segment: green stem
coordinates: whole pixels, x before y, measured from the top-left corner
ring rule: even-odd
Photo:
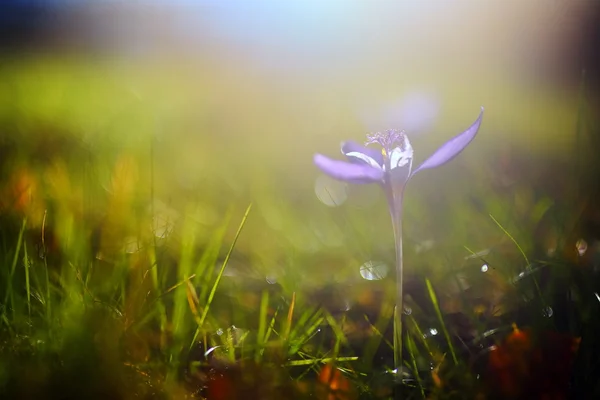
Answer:
[[[396,295],[394,313],[394,368],[398,378],[401,382],[402,376],[403,356],[402,325],[403,303],[403,260],[402,237],[402,199],[403,191],[395,193],[390,190],[387,194],[390,210],[394,235],[396,262],[395,266],[396,272]]]

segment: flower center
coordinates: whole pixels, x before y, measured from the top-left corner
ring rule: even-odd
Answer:
[[[391,129],[384,132],[379,132],[367,134],[367,140],[364,145],[379,144],[383,149],[383,155],[389,155],[392,151],[392,150],[399,147],[401,151],[406,150],[406,138],[405,133],[406,132],[394,129]]]

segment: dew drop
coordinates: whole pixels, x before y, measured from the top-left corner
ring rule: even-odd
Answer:
[[[139,241],[137,237],[128,237],[124,239],[125,243],[123,247],[124,252],[128,254],[132,254],[137,253],[140,249],[140,245]]]
[[[412,313],[412,309],[409,307],[404,307],[404,313],[407,315],[411,315]]]
[[[349,299],[345,299],[344,301],[344,305],[343,310],[345,311],[349,311],[352,307],[352,303]]]
[[[488,271],[488,266],[487,264],[483,264],[481,267],[481,272],[485,272],[484,273]]]
[[[372,261],[368,261],[360,267],[360,273],[363,278],[367,280],[380,280],[386,277],[388,272],[388,266],[384,263]]]
[[[549,305],[542,310],[543,316],[549,318],[553,316],[553,310]]]
[[[579,256],[583,256],[586,252],[588,248],[588,245],[586,241],[582,239],[579,239],[576,243],[576,248],[578,252]]]
[[[347,199],[347,184],[333,179],[325,175],[320,175],[315,182],[314,190],[317,197],[323,204],[332,207],[337,207],[344,203]]]

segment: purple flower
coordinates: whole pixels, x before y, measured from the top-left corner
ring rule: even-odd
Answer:
[[[482,106],[479,117],[468,129],[448,141],[439,148],[417,168],[412,171],[413,149],[404,131],[392,130],[367,135],[367,141],[365,145],[377,144],[381,145],[381,150],[366,147],[352,141],[347,141],[342,144],[341,151],[348,158],[348,162],[331,159],[321,154],[315,154],[314,162],[323,172],[336,179],[359,184],[378,183],[391,188],[399,184],[403,187],[416,173],[423,170],[440,166],[448,162],[458,155],[475,138],[481,123],[484,110]]]
[[[314,155],[314,162],[322,171],[336,179],[359,184],[372,183],[379,183],[383,188],[387,196],[394,232],[396,256],[396,305],[394,313],[394,359],[395,369],[401,377],[402,361],[402,342],[403,281],[402,236],[402,204],[405,185],[417,172],[426,169],[435,168],[450,161],[466,148],[476,135],[482,121],[483,111],[482,107],[479,117],[467,130],[446,142],[439,148],[416,169],[412,171],[413,149],[404,131],[392,130],[368,135],[366,145],[377,144],[381,146],[380,150],[363,146],[353,141],[343,142],[341,152],[348,158],[348,162],[331,159],[320,154]]]

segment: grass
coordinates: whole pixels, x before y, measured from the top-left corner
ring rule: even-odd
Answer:
[[[591,209],[594,187],[578,184],[573,197],[559,198],[541,188],[530,192],[531,181],[494,193],[486,173],[455,182],[458,192],[449,191],[443,207],[419,195],[419,182],[415,182],[415,196],[406,198],[405,257],[408,272],[405,287],[404,382],[399,389],[392,375],[394,281],[392,275],[378,281],[356,280],[358,265],[373,258],[393,266],[393,242],[384,238],[376,198],[371,207],[350,205],[324,211],[321,205],[303,205],[313,191],[300,182],[292,188],[306,195],[290,195],[278,178],[263,176],[260,190],[235,189],[245,175],[228,185],[227,174],[216,170],[220,157],[203,159],[205,180],[194,186],[186,182],[167,185],[174,177],[166,172],[178,155],[154,139],[141,140],[115,155],[99,138],[94,148],[81,145],[82,134],[66,114],[67,123],[49,135],[28,118],[5,119],[6,131],[23,134],[2,137],[2,205],[0,213],[0,353],[0,391],[7,398],[256,398],[389,399],[399,390],[405,399],[533,398],[543,392],[564,390],[579,399],[599,394],[596,336],[600,333],[596,250],[592,246],[593,235],[582,228],[582,210]],[[579,143],[590,140],[592,122],[577,124]],[[417,245],[428,237],[421,232],[437,234],[432,250],[417,250]],[[106,124],[121,133],[133,122],[126,117]],[[582,255],[577,254],[575,242],[583,237],[591,247]],[[476,195],[477,207],[464,202],[468,187]],[[77,118],[99,120],[92,110],[80,110]],[[342,234],[336,246],[326,245],[337,232]],[[585,175],[574,167],[563,174]],[[522,374],[513,365],[528,365]],[[573,368],[557,369],[551,365],[569,365]],[[598,166],[580,165],[586,172]],[[582,118],[592,119],[582,107]],[[197,158],[210,157],[207,149]]]

